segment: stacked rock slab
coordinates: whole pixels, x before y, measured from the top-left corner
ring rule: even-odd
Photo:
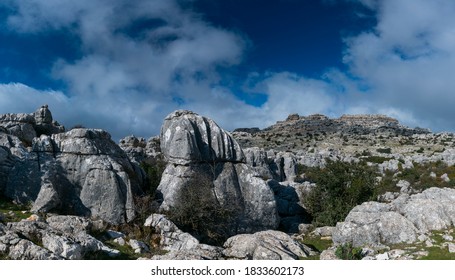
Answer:
[[[161,209],[168,210],[180,203],[177,199],[179,192],[184,188],[188,186],[188,182],[195,179],[202,175],[213,181],[213,195],[213,199],[222,206],[228,206],[234,203],[241,206],[236,210],[238,218],[235,225],[232,224],[233,234],[259,231],[266,229],[275,229],[279,223],[275,199],[272,191],[265,182],[251,167],[245,164],[245,157],[241,148],[229,133],[219,127],[214,121],[196,114],[190,111],[179,110],[172,113],[166,117],[160,135],[161,149],[168,163],[157,191],[162,195]]]

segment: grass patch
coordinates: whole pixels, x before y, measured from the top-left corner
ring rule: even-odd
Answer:
[[[390,250],[397,249],[405,250],[407,255],[412,255],[416,256],[415,259],[422,260],[455,260],[455,253],[450,253],[446,244],[447,243],[455,243],[455,236],[453,229],[448,231],[431,231],[430,238],[433,245],[432,247],[427,247],[425,242],[419,242],[411,244],[398,244],[390,245]],[[446,241],[442,236],[446,234],[454,237],[454,241]],[[418,252],[422,252],[423,251],[429,252],[427,256],[417,256]]]
[[[28,206],[16,204],[7,198],[3,196],[0,196],[0,213],[3,218],[3,222],[5,223],[10,222],[17,222],[27,218],[30,216],[29,210],[30,210]],[[25,213],[23,212],[26,211]]]
[[[310,256],[306,258],[303,259],[308,260],[319,260],[320,258],[320,253],[325,250],[332,246],[332,240],[314,236],[307,236],[300,241],[300,242],[305,245],[316,251],[319,254],[312,256]]]

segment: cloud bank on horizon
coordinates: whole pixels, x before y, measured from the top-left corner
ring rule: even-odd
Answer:
[[[62,56],[54,58],[46,74],[50,79],[63,83],[63,89],[39,89],[13,80],[0,84],[0,113],[15,112],[32,112],[44,103],[49,104],[55,118],[67,126],[78,124],[106,129],[116,138],[132,134],[147,137],[158,134],[164,117],[173,110],[181,108],[189,109],[212,118],[228,130],[238,127],[265,127],[295,112],[304,115],[316,113],[338,116],[344,113],[381,113],[395,117],[407,125],[429,127],[434,130],[455,130],[455,123],[451,121],[455,116],[455,80],[452,76],[455,64],[455,3],[451,0],[382,0],[353,0],[376,12],[377,26],[352,37],[344,38],[345,50],[342,58],[348,70],[330,68],[320,77],[307,77],[298,73],[284,72],[252,72],[247,77],[225,78],[225,69],[241,66],[252,42],[245,34],[215,26],[193,10],[182,6],[182,1],[172,0],[135,1],[119,0],[28,0],[6,0],[0,6],[7,12],[0,32],[35,37],[54,32],[65,32],[77,47],[77,55],[72,58]],[[266,96],[265,101],[256,104],[245,101],[242,95],[259,95]]]

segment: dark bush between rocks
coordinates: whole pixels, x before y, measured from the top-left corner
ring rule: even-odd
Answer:
[[[311,190],[303,199],[307,210],[313,218],[312,222],[316,226],[334,226],[338,222],[343,221],[352,208],[366,201],[373,200],[374,198],[375,179],[378,175],[376,171],[364,163],[349,163],[338,161],[328,161],[324,168],[317,167],[308,169],[305,174],[308,179],[316,183],[316,187]]]
[[[221,246],[229,237],[235,234],[235,230],[238,219],[237,214],[240,206],[235,202],[227,203],[227,205],[220,205],[215,196],[213,182],[209,175],[203,174],[197,174],[194,178],[190,179],[188,184],[183,188],[177,196],[175,206],[168,211],[167,216],[182,230],[191,234],[203,243],[211,245]]]
[[[339,259],[344,260],[361,260],[363,256],[362,253],[362,248],[358,247],[353,247],[352,244],[348,243],[347,244],[343,244],[337,247],[335,254]]]
[[[162,175],[166,167],[166,163],[163,157],[159,156],[154,158],[149,158],[141,162],[140,166],[145,172],[147,176],[144,192],[149,195],[154,196],[156,190],[160,183]]]

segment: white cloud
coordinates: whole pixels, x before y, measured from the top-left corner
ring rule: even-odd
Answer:
[[[116,139],[132,133],[142,136],[150,136],[157,133],[165,115],[178,108],[190,109],[212,118],[227,129],[254,126],[264,127],[284,118],[291,113],[308,114],[321,113],[336,117],[344,113],[386,113],[410,125],[429,126],[435,129],[455,129],[451,120],[455,117],[455,112],[452,108],[455,103],[455,81],[452,77],[455,58],[455,3],[450,0],[427,1],[423,0],[357,0],[377,13],[377,27],[347,39],[344,60],[349,68],[348,74],[332,68],[319,79],[305,77],[292,73],[251,73],[252,79],[246,81],[245,91],[266,94],[267,100],[260,107],[249,105],[242,101],[228,88],[221,83],[220,67],[229,67],[241,63],[247,46],[247,39],[238,34],[212,25],[190,10],[181,8],[176,0],[131,1],[123,0],[28,0],[7,0],[0,5],[6,5],[16,12],[6,19],[11,31],[37,35],[54,30],[70,32],[79,39],[81,56],[74,61],[56,60],[51,74],[54,78],[65,82],[69,91],[64,93],[53,91],[38,91],[21,84],[0,85],[0,112],[31,112],[44,103],[49,103],[56,119],[70,126],[76,123],[107,129]]]
[[[385,111],[389,108],[402,112],[401,117],[404,122],[415,124],[420,123],[429,123],[435,130],[446,129],[455,129],[451,119],[455,118],[455,112],[452,108],[455,103],[455,81],[452,75],[455,63],[455,19],[453,15],[455,11],[455,2],[448,0],[427,1],[423,0],[410,1],[406,0],[386,0],[377,2],[377,16],[378,23],[375,29],[347,40],[348,44],[345,60],[354,75],[360,78],[369,86],[367,102],[378,111]]]
[[[67,109],[71,107],[69,98],[62,93],[63,92],[49,90],[47,91],[40,91],[19,83],[11,83],[7,84],[0,84],[0,112],[18,112],[29,113],[33,112],[37,109],[37,104],[43,105],[46,104],[55,109],[56,114],[63,116]]]
[[[52,72],[53,77],[64,81],[68,86],[67,95],[71,97],[73,111],[80,112],[81,122],[88,126],[98,126],[109,130],[117,138],[129,132],[148,136],[157,132],[165,115],[180,106],[191,107],[199,103],[214,107],[218,98],[211,87],[219,81],[218,68],[238,64],[241,60],[245,46],[243,37],[227,30],[215,27],[199,18],[197,14],[189,10],[184,10],[173,0],[134,1],[122,0],[33,0],[27,1],[9,0],[4,4],[14,8],[16,12],[7,18],[9,28],[17,32],[38,34],[56,30],[66,30],[79,38],[82,56],[74,62],[61,59],[55,62]],[[230,111],[229,104],[225,102],[216,111]],[[236,106],[245,106],[234,99]]]

